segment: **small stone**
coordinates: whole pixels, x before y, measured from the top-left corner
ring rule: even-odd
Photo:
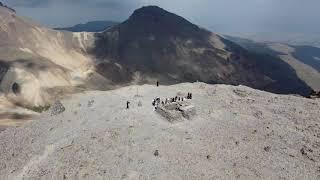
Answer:
[[[269,152],[271,148],[270,146],[266,146],[265,148],[264,146],[264,150],[267,152]]]
[[[253,134],[257,133],[257,130],[255,130],[254,129]]]
[[[212,156],[208,155],[205,157],[209,160],[211,157]]]
[[[88,100],[88,107],[92,107],[94,103],[94,100],[90,100],[89,102]]]

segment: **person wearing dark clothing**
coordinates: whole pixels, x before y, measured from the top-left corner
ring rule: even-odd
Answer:
[[[160,104],[161,100],[160,98],[156,98],[156,103],[157,105]]]
[[[156,82],[157,86],[158,88],[159,86],[159,81]]]
[[[129,106],[130,102],[128,100],[127,102],[127,109],[129,109]]]

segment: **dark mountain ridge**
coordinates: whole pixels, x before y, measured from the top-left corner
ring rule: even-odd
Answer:
[[[16,12],[13,8],[9,7],[1,2],[0,1],[0,6],[3,7],[4,7],[14,12]]]
[[[213,84],[217,83],[237,85],[241,84],[256,88],[278,93],[309,94],[310,88],[296,76],[295,71],[288,65],[282,63],[279,67],[272,61],[268,62],[266,57],[262,57],[251,53],[240,46],[209,31],[195,25],[183,18],[156,6],[147,6],[136,10],[126,21],[109,29],[104,32],[96,34],[95,48],[91,50],[98,60],[97,69],[103,73],[105,67],[113,66],[117,70],[116,64],[121,66],[126,72],[128,82],[133,80],[131,75],[138,71],[144,78],[141,82],[148,83],[159,79],[166,84],[172,84],[182,82],[188,82],[201,81]],[[282,74],[278,72],[285,72],[288,74]],[[277,72],[275,77],[272,72]],[[121,74],[121,70],[117,71]]]
[[[62,30],[74,32],[101,32],[113,26],[118,24],[117,22],[111,21],[91,21],[84,24],[78,24],[74,26],[70,27],[60,28],[53,28],[56,30]]]

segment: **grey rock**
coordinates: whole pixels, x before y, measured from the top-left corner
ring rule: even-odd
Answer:
[[[88,107],[92,107],[94,103],[94,100],[90,100],[89,102],[88,100]]]
[[[53,116],[63,113],[65,111],[65,107],[64,106],[60,101],[57,101],[51,106],[50,111],[50,115]]]

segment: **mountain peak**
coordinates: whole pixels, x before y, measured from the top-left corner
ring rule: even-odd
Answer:
[[[130,29],[139,29],[138,32],[143,32],[167,34],[171,34],[171,35],[191,33],[197,32],[201,29],[198,26],[193,24],[184,18],[173,13],[167,11],[157,6],[144,6],[144,7],[137,9],[124,24],[130,26]]]
[[[133,16],[144,15],[148,14],[151,15],[161,15],[168,14],[169,12],[157,6],[144,6],[134,11]]]
[[[143,7],[138,9],[134,11],[134,13],[130,16],[129,20],[141,20],[145,22],[147,21],[152,22],[167,21],[171,19],[172,20],[174,20],[178,18],[182,19],[184,18],[180,17],[179,16],[169,12],[157,6],[145,6]]]

